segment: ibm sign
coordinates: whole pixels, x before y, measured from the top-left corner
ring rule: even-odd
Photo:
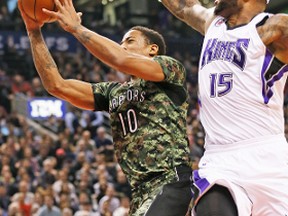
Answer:
[[[66,112],[66,102],[59,99],[53,98],[47,97],[49,98],[33,98],[27,101],[27,105],[28,117],[32,118],[33,119],[45,119],[51,117],[49,116],[54,116],[57,118],[64,118],[64,116]]]

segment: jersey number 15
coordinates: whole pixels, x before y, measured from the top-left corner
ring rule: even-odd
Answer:
[[[222,74],[211,73],[210,76],[210,97],[213,98],[217,97],[221,97],[227,94],[232,90],[233,86],[233,73],[220,73]]]

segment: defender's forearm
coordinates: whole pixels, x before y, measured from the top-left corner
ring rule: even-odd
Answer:
[[[185,9],[191,8],[193,6],[197,4],[201,5],[199,4],[201,3],[197,0],[161,0],[161,1],[166,8],[173,14],[178,18],[184,21],[185,21]]]

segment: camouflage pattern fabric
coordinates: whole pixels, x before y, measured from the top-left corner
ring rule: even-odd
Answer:
[[[183,65],[173,58],[166,56],[158,56],[153,59],[160,64],[165,74],[165,80],[161,82],[156,82],[146,81],[142,79],[132,79],[131,81],[123,83],[105,82],[92,85],[95,99],[95,110],[104,110],[109,112],[115,151],[118,161],[123,171],[126,175],[133,189],[134,189],[144,182],[148,182],[153,178],[171,173],[175,166],[183,164],[189,165],[189,161],[188,144],[186,132],[186,120],[188,104],[188,95],[186,87],[186,73]]]
[[[177,174],[172,169],[171,172],[153,179],[149,181],[144,183],[133,190],[133,198],[131,202],[130,210],[129,215],[137,216],[141,216],[145,215],[145,214],[152,203],[155,199],[158,193],[159,194],[160,193],[164,185],[173,182],[177,180],[176,178]]]

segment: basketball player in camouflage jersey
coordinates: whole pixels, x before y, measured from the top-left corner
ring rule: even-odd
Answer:
[[[174,168],[184,165],[188,165],[188,161],[186,133],[186,127],[187,93],[184,87],[185,73],[183,66],[171,58],[164,56],[158,56],[152,59],[160,64],[166,77],[162,83],[147,81],[140,79],[134,79],[129,82],[123,83],[102,83],[93,85],[95,101],[99,101],[98,106],[96,104],[96,110],[109,110],[113,135],[114,145],[115,152],[122,169],[127,176],[131,185],[134,190],[134,210],[138,209],[141,204],[148,194],[146,190],[150,190],[149,195],[152,199],[159,191],[159,185],[165,184],[175,180],[176,174]],[[141,215],[148,209],[151,202],[147,201],[144,205],[135,215]],[[179,193],[178,199],[185,197],[185,190],[183,194]],[[191,197],[191,193],[187,191],[187,202]],[[153,213],[145,215],[159,215],[158,211]],[[162,211],[163,215],[169,215],[163,208]],[[170,212],[171,215],[177,215],[176,212]],[[139,29],[141,32],[141,28],[132,28],[132,30]],[[185,201],[180,204],[185,206]],[[186,175],[188,179],[190,175]]]
[[[165,216],[181,216],[186,214],[192,196],[191,191],[191,178],[192,172],[189,160],[188,146],[186,132],[186,119],[188,103],[188,97],[185,80],[186,74],[183,65],[173,58],[165,56],[166,47],[162,36],[153,30],[143,27],[134,27],[125,34],[120,45],[87,29],[81,25],[80,16],[76,13],[71,0],[61,2],[55,1],[59,9],[58,13],[46,11],[49,15],[54,17],[66,31],[70,32],[96,57],[111,67],[124,73],[132,75],[131,81],[123,83],[107,82],[92,84],[76,80],[63,80],[46,46],[41,33],[41,23],[36,23],[30,19],[22,12],[22,16],[25,22],[31,45],[35,65],[45,88],[50,94],[63,99],[80,108],[91,110],[109,111],[110,115],[115,151],[119,164],[126,175],[132,187],[133,193],[130,215]],[[21,12],[22,10],[20,2],[19,7]]]

